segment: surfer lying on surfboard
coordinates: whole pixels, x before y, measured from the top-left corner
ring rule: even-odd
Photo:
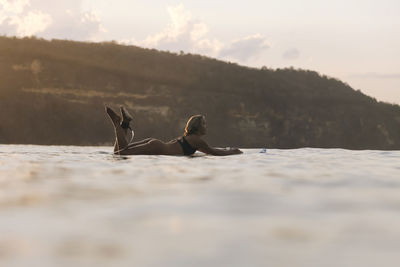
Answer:
[[[120,116],[114,112],[111,108],[106,106],[105,109],[113,124],[116,137],[114,148],[114,154],[123,155],[192,155],[197,150],[210,155],[221,156],[239,154],[244,153],[237,148],[223,149],[210,147],[201,137],[206,134],[206,121],[204,115],[197,115],[190,117],[186,125],[184,135],[168,142],[164,142],[153,138],[149,138],[136,142],[132,142],[133,134],[130,124],[132,117],[124,107],[120,107]],[[131,135],[130,141],[127,137]]]

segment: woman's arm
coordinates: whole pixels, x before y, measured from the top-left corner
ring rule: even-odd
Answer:
[[[242,154],[243,152],[238,149],[238,148],[224,149],[210,147],[205,141],[200,138],[199,137],[196,141],[196,145],[198,150],[204,153],[216,156],[224,156],[238,154]]]

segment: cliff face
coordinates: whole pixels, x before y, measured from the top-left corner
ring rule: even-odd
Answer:
[[[318,147],[337,147],[355,149],[400,149],[400,106],[378,102],[374,99],[354,90],[341,81],[321,75],[312,71],[289,69],[252,69],[196,55],[162,52],[130,46],[123,46],[112,43],[85,43],[57,40],[48,41],[31,38],[23,39],[0,37],[0,143],[66,144],[89,145],[112,143],[113,133],[111,125],[104,113],[104,103],[114,107],[125,105],[134,116],[134,127],[137,138],[153,137],[167,140],[180,135],[189,116],[196,114],[206,114],[209,130],[206,139],[214,146],[262,147],[277,148]]]

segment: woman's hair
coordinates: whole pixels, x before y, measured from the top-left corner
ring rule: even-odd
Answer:
[[[187,122],[185,129],[184,136],[190,135],[191,134],[195,134],[201,129],[202,125],[202,121],[204,118],[204,116],[202,115],[193,115],[195,116],[191,116]]]

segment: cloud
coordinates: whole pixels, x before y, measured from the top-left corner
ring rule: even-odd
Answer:
[[[232,42],[230,45],[222,49],[219,54],[220,57],[228,58],[232,57],[233,58],[238,59],[244,62],[259,55],[266,50],[270,48],[270,44],[268,42],[265,37],[264,37],[259,34],[249,36]]]
[[[96,12],[92,11],[88,11],[82,12],[78,9],[67,9],[59,15],[56,22],[49,27],[45,34],[47,36],[54,38],[58,38],[62,39],[64,38],[76,40],[89,40],[96,41],[99,37],[102,32],[106,32],[106,29],[102,25],[99,16]]]
[[[29,0],[12,0],[14,1],[6,0],[0,0],[1,12],[4,13],[14,13],[18,14],[22,13],[25,7],[25,6],[29,5]]]
[[[174,7],[168,7],[167,10],[171,20],[165,29],[159,33],[148,36],[144,41],[137,41],[133,39],[128,42],[147,47],[156,48],[164,50],[178,51],[182,50],[188,52],[205,53],[211,55],[216,55],[222,45],[218,40],[211,40],[205,37],[209,30],[206,24],[198,20],[193,18],[190,12],[186,10],[182,4]]]
[[[207,36],[209,29],[205,23],[197,19],[193,18],[192,14],[181,4],[174,7],[168,7],[167,10],[170,17],[170,22],[164,30],[160,32],[149,36],[144,40],[140,41],[133,39],[120,41],[123,43],[135,44],[135,45],[177,52],[182,50],[186,52],[197,53],[220,58],[237,60],[244,62],[259,55],[270,47],[266,39],[262,36],[258,34],[246,37],[229,43],[225,43],[217,39],[212,39]]]
[[[81,41],[103,41],[103,33],[107,31],[103,26],[99,15],[94,10],[82,10],[83,0],[56,1],[52,0],[0,0],[0,34],[23,36],[29,36],[33,35],[46,38],[69,39]],[[158,33],[152,34],[142,40],[130,39],[120,40],[120,42],[151,48],[176,52],[182,51],[246,63],[250,59],[258,56],[270,47],[265,37],[259,34],[253,35],[229,42],[209,37],[209,27],[202,21],[193,17],[191,13],[181,5],[166,7],[171,20],[166,27]]]
[[[294,48],[286,50],[282,56],[285,59],[289,60],[293,60],[298,59],[300,55],[300,51],[298,49]]]
[[[23,36],[28,36],[35,35],[51,39],[55,38],[81,40],[95,40],[101,32],[106,32],[97,13],[93,11],[81,11],[82,0],[78,0],[60,1],[56,2],[49,0],[0,0],[0,34]]]
[[[8,0],[0,0],[0,30],[2,34],[6,33],[7,34],[21,36],[30,36],[42,32],[51,24],[52,20],[51,16],[38,10],[34,9],[29,11],[25,11],[30,4],[29,0],[16,0],[12,1]]]
[[[35,10],[28,12],[25,16],[19,17],[14,17],[9,21],[9,25],[12,25],[16,27],[16,34],[19,36],[30,36],[42,32],[51,24],[52,20],[51,16],[40,11]]]

